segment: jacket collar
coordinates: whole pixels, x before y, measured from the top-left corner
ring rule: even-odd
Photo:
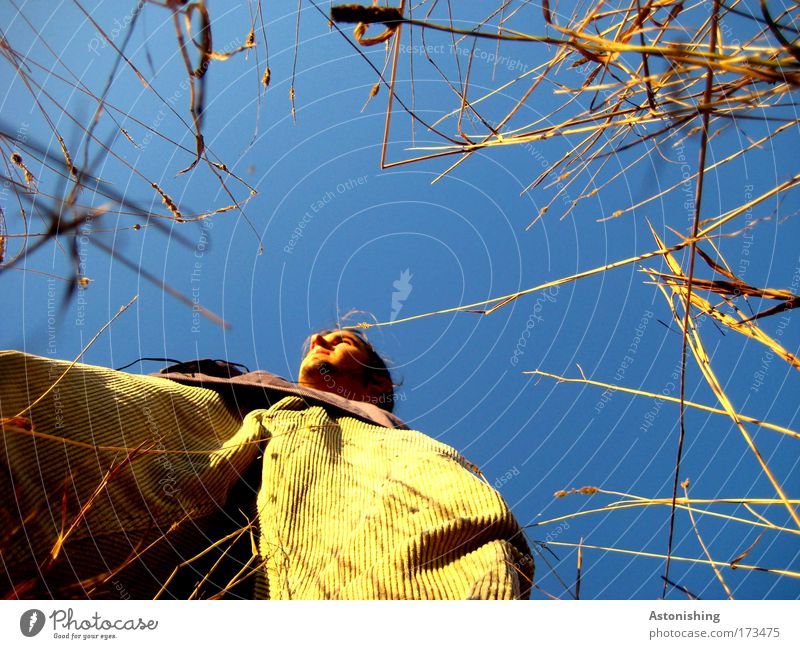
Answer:
[[[269,391],[287,396],[292,395],[306,399],[311,405],[324,405],[331,406],[346,413],[371,423],[390,428],[408,428],[397,416],[371,403],[351,400],[339,395],[311,388],[304,388],[270,372],[258,371],[245,373],[227,372],[219,372],[222,376],[213,375],[200,372],[170,371],[176,368],[185,369],[186,363],[179,366],[168,367],[153,375],[190,385],[194,385],[219,390],[226,386],[233,391],[235,396],[237,391],[245,391],[251,399],[256,398],[258,390]],[[209,369],[201,365],[206,361],[198,361],[197,369]]]

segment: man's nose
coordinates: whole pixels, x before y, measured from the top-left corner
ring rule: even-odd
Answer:
[[[322,347],[326,349],[330,349],[330,346],[327,341],[322,335],[318,334],[314,334],[311,338],[310,343],[310,350],[312,350],[318,346]]]

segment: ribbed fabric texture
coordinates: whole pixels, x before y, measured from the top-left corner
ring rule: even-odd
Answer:
[[[152,377],[134,376],[103,368],[76,364],[52,392],[19,419],[8,422],[49,388],[68,364],[15,352],[0,352],[0,416],[5,420],[0,458],[0,592],[21,597],[152,597],[167,582],[166,596],[187,596],[205,572],[192,573],[194,562],[177,570],[190,589],[182,591],[170,577],[177,566],[221,538],[220,513],[231,522],[237,515],[225,501],[248,467],[260,460],[262,480],[257,496],[258,552],[254,565],[262,565],[269,598],[317,599],[322,598],[527,598],[534,567],[520,530],[499,494],[469,471],[465,461],[452,449],[414,431],[389,429],[346,416],[332,416],[324,407],[310,406],[301,398],[290,395],[268,409],[255,410],[240,421],[217,392]],[[91,449],[29,435],[29,430],[90,444],[144,449],[115,473],[75,527],[55,562],[48,559],[60,532],[72,524],[113,463],[123,463],[126,453]],[[204,581],[198,595],[214,595],[221,585]],[[142,555],[121,572],[115,570],[136,554]]]
[[[210,390],[183,386],[165,379],[135,376],[104,368],[77,364],[33,409],[5,428],[0,456],[3,529],[0,587],[4,592],[33,585],[35,595],[59,597],[116,595],[123,591],[133,597],[152,597],[176,565],[215,540],[203,527],[203,520],[219,512],[232,485],[258,452],[255,447],[244,448],[231,462],[211,470],[211,453],[190,454],[185,451],[215,450],[238,432],[243,422],[231,414],[221,396]],[[12,352],[1,352],[0,357],[0,417],[14,417],[45,392],[68,367],[68,363]],[[127,453],[89,449],[24,434],[26,429],[92,445],[123,447],[154,451],[174,450],[178,453],[138,455],[112,477],[71,534],[56,561],[48,566],[49,554],[63,527],[69,528],[111,467],[123,462]],[[116,581],[120,588],[79,582],[113,571],[162,537],[135,566]]]
[[[528,548],[514,519],[498,492],[469,471],[467,464],[456,451],[416,431],[387,429],[347,417],[333,419],[323,407],[309,407],[297,397],[288,397],[269,409],[250,413],[246,419],[259,420],[242,431],[264,430],[270,437],[263,458],[263,478],[258,497],[261,554],[265,560],[270,598],[288,599],[464,599],[513,599],[527,594],[533,574]]]

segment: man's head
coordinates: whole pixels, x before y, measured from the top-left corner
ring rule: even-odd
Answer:
[[[309,387],[333,393],[353,400],[370,402],[390,412],[394,405],[394,386],[388,369],[384,361],[360,331],[348,330],[321,331],[312,335],[306,342],[299,374],[299,384],[305,387]]]

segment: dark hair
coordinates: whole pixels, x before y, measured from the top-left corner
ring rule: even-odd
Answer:
[[[309,350],[311,337],[315,334],[324,336],[337,331],[347,331],[353,334],[360,342],[368,353],[367,362],[363,365],[364,371],[364,380],[365,384],[373,383],[381,385],[388,385],[389,387],[376,397],[368,401],[389,412],[393,412],[395,397],[394,391],[395,385],[386,362],[374,348],[362,331],[350,328],[337,328],[335,329],[325,329],[315,332],[305,340],[302,352],[304,358]]]

